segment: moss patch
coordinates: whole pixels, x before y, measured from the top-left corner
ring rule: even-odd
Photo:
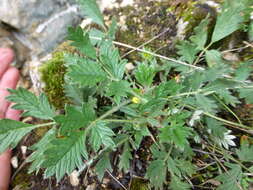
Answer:
[[[51,103],[58,109],[62,109],[64,106],[68,101],[69,100],[65,97],[64,90],[64,76],[66,72],[66,68],[64,65],[64,53],[58,51],[53,53],[52,58],[43,64],[40,69],[42,82],[43,81],[45,84],[44,91],[48,97],[50,102]]]

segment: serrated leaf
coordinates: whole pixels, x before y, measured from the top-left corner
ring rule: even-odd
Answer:
[[[54,119],[57,123],[61,125],[60,127],[60,131],[61,135],[69,135],[70,133],[70,132],[74,131],[83,127],[86,127],[89,123],[91,121],[95,119],[95,114],[93,109],[87,104],[83,104],[82,110],[80,110],[76,107],[69,105],[66,106],[65,111],[66,111],[65,115],[59,115],[55,117],[54,118]]]
[[[131,150],[128,142],[127,141],[124,145],[122,155],[120,156],[119,169],[122,170],[126,173],[127,173],[130,167],[130,161],[132,158]]]
[[[148,103],[143,104],[139,107],[140,113],[144,114],[145,115],[153,116],[162,111],[167,101],[163,98],[152,98],[152,99],[147,102]]]
[[[183,88],[181,84],[177,83],[175,80],[171,80],[169,81],[163,82],[158,86],[154,89],[154,94],[156,98],[165,98],[169,95],[171,96],[175,95]]]
[[[81,9],[84,15],[92,19],[93,21],[94,22],[98,24],[103,27],[104,27],[104,23],[102,14],[96,2],[96,0],[78,0],[78,1],[80,4],[81,5]]]
[[[108,127],[107,127],[105,122],[100,121],[96,123],[96,124],[92,126],[91,130],[90,139],[90,143],[93,149],[97,152],[101,146],[102,144],[106,147],[114,147],[115,145],[114,141],[112,140],[112,136],[114,136],[115,135],[113,131]]]
[[[108,153],[104,154],[103,154],[101,158],[98,162],[95,167],[95,170],[98,175],[99,180],[102,181],[104,175],[106,171],[106,170],[111,171],[112,171],[112,169],[110,161],[110,157]]]
[[[115,38],[115,37],[117,30],[117,21],[115,17],[113,17],[112,20],[111,24],[108,31],[108,37],[112,40],[116,39]]]
[[[180,173],[181,172],[183,176],[187,176],[192,177],[192,175],[196,173],[196,169],[195,165],[193,165],[191,161],[182,159],[176,159],[175,162],[176,162],[176,166],[180,169]]]
[[[159,138],[161,142],[166,143],[172,142],[173,143],[179,148],[183,150],[186,144],[188,144],[188,140],[187,139],[190,135],[191,134],[189,129],[181,124],[182,123],[172,123],[171,125],[164,127],[160,129],[161,133],[159,134]]]
[[[207,39],[208,35],[208,28],[209,20],[209,16],[206,17],[206,18],[202,20],[198,26],[194,28],[195,35],[191,36],[190,39],[193,43],[197,45],[197,49],[202,50],[204,49]]]
[[[216,42],[226,37],[231,34],[237,30],[241,28],[241,25],[244,20],[244,18],[243,11],[250,5],[247,5],[247,0],[237,1],[230,0],[226,0],[223,6],[221,14],[217,17],[217,20],[212,37],[212,43]]]
[[[210,118],[206,118],[206,121],[205,119],[208,128],[214,136],[219,138],[220,139],[224,139],[224,134],[227,130],[223,125],[222,123],[214,119]]]
[[[218,106],[217,106],[215,101],[208,97],[201,94],[197,94],[196,96],[195,94],[196,102],[199,110],[200,109],[210,113],[216,113]]]
[[[127,97],[127,93],[130,92],[131,88],[130,87],[130,83],[126,81],[120,80],[122,81],[112,81],[109,85],[106,91],[106,95],[109,96],[114,96],[114,99],[117,104],[119,104],[122,97]]]
[[[242,89],[238,89],[239,95],[240,98],[244,98],[247,104],[253,104],[253,95],[252,97],[253,92],[253,88],[240,88]]]
[[[221,174],[217,177],[214,179],[216,179],[223,183],[216,189],[218,190],[222,190],[226,189],[233,190],[241,190],[240,185],[241,187],[241,182],[243,174],[240,166],[235,164],[230,164],[226,163],[226,167],[227,166],[231,168],[228,172],[225,172]]]
[[[173,190],[190,190],[191,186],[187,183],[181,181],[180,178],[176,177],[178,176],[173,175],[171,179],[170,188]]]
[[[233,106],[233,107],[237,106],[235,105],[240,103],[240,102],[237,97],[233,96],[229,90],[225,89],[220,89],[216,90],[216,92],[221,99],[223,99],[223,100],[227,105],[229,104]]]
[[[197,71],[195,71],[191,73],[192,74],[188,76],[184,81],[184,85],[186,89],[186,90],[191,91],[191,90],[194,91],[200,89],[203,85],[204,80],[205,78],[205,74],[204,76],[203,72]]]
[[[142,64],[139,64],[136,71],[135,72],[135,77],[139,83],[145,87],[149,87],[153,82],[153,80],[155,76],[156,72],[154,68],[145,63],[140,63]]]
[[[236,151],[236,155],[237,154],[240,160],[240,161],[247,162],[252,162],[253,160],[253,146],[246,143],[243,143],[240,148],[241,149],[237,149]]]
[[[36,175],[38,173],[41,168],[41,164],[43,163],[45,158],[44,157],[44,153],[48,148],[48,142],[52,141],[55,138],[56,132],[55,128],[52,128],[45,134],[39,142],[33,145],[33,146],[29,148],[34,151],[27,159],[26,162],[31,162],[31,164],[28,172],[31,173],[35,171],[36,171]]]
[[[109,72],[110,75],[108,76],[111,78],[118,79],[118,80],[122,79],[125,71],[126,60],[121,60],[120,57],[118,49],[114,48],[114,47],[111,41],[107,40],[109,41],[103,41],[100,47],[100,59],[107,72]]]
[[[65,84],[64,87],[64,92],[65,94],[71,101],[73,103],[76,105],[81,105],[84,100],[83,99],[83,93],[81,89],[77,87],[79,86],[72,84],[73,85],[67,84]]]
[[[11,108],[19,110],[25,110],[25,112],[21,115],[26,116],[33,116],[42,119],[50,119],[50,120],[55,116],[54,109],[49,103],[47,98],[46,95],[42,93],[40,96],[36,97],[34,94],[23,88],[19,88],[16,90],[12,89],[8,89],[11,94],[6,99],[10,101],[15,103],[15,105]]]
[[[93,87],[91,86],[96,86],[96,84],[103,81],[107,79],[106,75],[98,63],[95,62],[88,59],[82,59],[82,62],[78,62],[77,64],[71,65],[68,66],[68,71],[67,75],[71,80],[71,82],[76,83],[82,86],[88,86]]]
[[[173,160],[170,156],[167,161],[167,165],[168,169],[169,172],[177,176],[181,177],[181,173],[180,168],[177,167],[176,162],[177,161]]]
[[[50,146],[48,148],[44,153],[44,157],[45,159],[42,164],[42,168],[46,168],[45,175],[46,179],[47,178],[55,174],[58,182],[59,181],[60,181],[65,174],[71,174],[76,167],[79,168],[83,165],[83,158],[88,159],[88,154],[86,150],[85,143],[85,137],[84,132],[75,132],[73,131],[70,135],[70,136],[62,138],[55,138],[50,142]]]
[[[89,38],[89,34],[88,33],[84,33],[83,29],[79,26],[80,27],[74,28],[70,27],[68,30],[68,40],[74,41],[70,44],[76,47],[80,52],[89,57],[94,59],[95,57],[96,59],[96,51],[91,42]]]
[[[235,80],[244,81],[250,76],[252,69],[252,65],[248,63],[245,63],[243,64],[238,68],[237,69],[235,72]]]
[[[220,65],[216,64],[218,65],[213,65],[212,67],[207,69],[204,73],[204,82],[210,81],[209,82],[215,81],[215,80],[220,78],[224,78],[224,75],[229,73],[231,72],[231,68],[227,65],[223,64]]]
[[[155,160],[151,162],[147,169],[146,176],[150,181],[153,186],[154,186],[156,190],[160,189],[161,190],[163,189],[163,185],[166,180],[166,166],[164,161],[162,160]]]
[[[206,56],[205,56],[207,63],[210,68],[216,65],[220,65],[224,62],[222,58],[222,56],[220,52],[216,50],[209,50],[207,51],[206,52]]]
[[[36,126],[29,124],[23,123],[18,121],[7,119],[1,119],[0,122],[0,153],[4,152],[7,148],[15,148],[16,146],[23,137],[36,127]]]
[[[196,55],[199,51],[196,47],[196,45],[188,41],[183,41],[178,45],[177,46],[178,52],[176,53],[181,56],[181,60],[184,61],[189,62],[187,63],[192,64],[196,57]]]
[[[105,38],[106,36],[106,34],[99,30],[94,28],[93,28],[89,30],[89,34],[91,42],[93,46],[98,45],[102,43],[101,39]]]

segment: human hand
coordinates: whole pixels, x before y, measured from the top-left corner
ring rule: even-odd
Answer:
[[[11,66],[10,65],[13,59],[14,55],[13,51],[11,49],[5,48],[0,48],[0,119],[4,118],[8,118],[14,120],[19,120],[20,112],[19,110],[10,109],[12,105],[7,101],[5,99],[9,94],[10,93],[6,90],[9,88],[15,88],[19,79],[19,71],[15,68]],[[10,168],[11,150],[7,150],[7,151],[0,155],[0,190],[7,190],[9,185],[10,176],[11,170]]]

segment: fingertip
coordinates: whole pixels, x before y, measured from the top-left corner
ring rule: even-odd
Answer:
[[[19,121],[18,120],[20,119],[20,114],[21,116],[22,111],[13,109],[12,106],[15,104],[13,103],[12,103],[7,110],[5,116],[5,118],[15,120]]]
[[[19,72],[17,68],[13,67],[9,67],[7,71],[4,74],[1,81],[0,86],[2,88],[15,88],[19,79],[20,75],[19,77]]]
[[[12,49],[8,48],[0,48],[0,79],[2,76],[8,68],[10,64],[13,60],[14,56],[14,53]]]

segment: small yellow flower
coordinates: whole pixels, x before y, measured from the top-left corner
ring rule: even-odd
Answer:
[[[133,97],[132,100],[133,103],[138,104],[142,101],[137,97]]]

